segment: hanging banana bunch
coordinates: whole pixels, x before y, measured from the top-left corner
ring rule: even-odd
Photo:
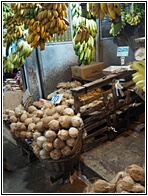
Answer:
[[[135,26],[139,23],[140,23],[142,16],[142,15],[139,9],[139,12],[135,12],[134,6],[134,2],[133,4],[132,2],[131,9],[126,15],[126,23],[130,24],[131,26]]]
[[[13,10],[11,8],[10,4],[6,3],[3,3],[3,28],[7,28],[5,27],[6,23],[7,17],[11,17],[13,14]]]
[[[40,4],[38,3],[22,3],[22,6],[24,10],[23,15],[25,19],[24,22],[24,26],[25,24],[24,28],[27,29],[30,23],[31,19],[34,19],[32,18],[36,19],[37,16],[41,8],[42,8]]]
[[[94,58],[95,50],[94,43],[94,39],[90,33],[89,29],[86,27],[82,25],[81,24],[74,38],[74,47],[75,53],[78,57],[78,62],[80,66],[83,62],[85,65],[90,64],[90,63]]]
[[[107,16],[112,20],[116,19],[116,18],[121,16],[121,8],[120,3],[89,3],[89,8],[91,11],[94,17],[95,16],[97,18],[101,18],[103,20],[105,16],[105,15],[109,15]]]
[[[6,21],[6,25],[5,26],[7,29],[7,34],[5,34],[3,35],[4,41],[4,43],[8,43],[7,42],[11,43],[16,40],[20,38],[24,38],[25,40],[25,35],[23,33],[24,28],[22,23],[21,22],[17,23],[19,22],[13,17],[14,15],[7,17]]]
[[[24,20],[24,15],[23,17],[24,9],[21,3],[11,3],[11,7],[14,12],[13,18],[18,22],[16,23],[21,23],[23,26]]]
[[[59,34],[57,35],[63,34],[67,29],[67,25],[68,27],[69,23],[66,19],[67,15],[68,17],[68,12],[67,10],[68,4],[64,3],[42,3],[42,8],[39,12],[36,18],[37,19],[32,18],[29,23],[28,26],[28,32],[29,34],[27,40],[30,45],[35,48],[39,46],[41,50],[44,50],[46,40],[47,41],[51,41],[52,37],[53,39],[54,34]]]
[[[14,69],[15,68],[19,70],[22,65],[23,67],[26,58],[30,56],[33,50],[29,44],[25,41],[22,40],[17,42],[17,46],[16,50],[11,53],[9,57],[3,57],[3,61],[4,67],[3,65],[4,72],[12,72]]]

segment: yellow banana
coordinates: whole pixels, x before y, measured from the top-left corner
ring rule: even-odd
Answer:
[[[137,87],[142,88],[145,86],[145,80],[141,80],[137,82],[136,85]]]
[[[134,83],[139,82],[137,81],[144,80],[145,79],[144,75],[140,74],[138,75],[137,75],[134,77],[133,78]]]
[[[112,3],[107,3],[108,11],[108,15],[112,20],[116,18],[116,13],[114,9],[114,4]]]
[[[107,3],[100,3],[100,8],[106,15],[108,12],[108,10]]]
[[[119,15],[117,16],[121,16],[121,8],[120,3],[114,3],[114,10],[116,13],[117,14]]]

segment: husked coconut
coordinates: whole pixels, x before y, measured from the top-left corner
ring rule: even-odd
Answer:
[[[26,131],[26,138],[30,139],[33,138],[33,132],[30,131]]]
[[[71,147],[74,147],[76,140],[74,138],[70,138],[70,137],[66,140],[66,144]]]
[[[123,178],[124,179],[119,180],[116,186],[116,192],[122,191],[124,190],[129,192],[140,193],[144,193],[145,191],[145,187],[144,187],[138,183],[134,183],[136,182],[128,175]]]
[[[47,124],[49,125],[49,129],[56,131],[58,131],[60,127],[59,121],[57,120],[52,120]]]
[[[36,141],[39,136],[41,136],[41,132],[35,131],[33,134],[33,139]]]
[[[28,125],[32,123],[32,118],[27,118],[24,122],[24,124],[28,126]]]
[[[34,116],[41,118],[43,115],[44,114],[42,110],[36,110],[32,113],[36,115]]]
[[[25,122],[26,118],[27,120],[27,115],[25,111],[21,116],[20,119],[21,122]]]
[[[97,193],[114,193],[115,191],[115,184],[112,184],[104,180],[100,179],[98,180],[94,183],[94,191]]]
[[[11,123],[10,126],[11,131],[12,130],[16,130],[17,128],[16,127],[17,123]]]
[[[32,119],[32,123],[36,123],[35,124],[39,122],[40,120],[40,118],[38,117],[33,117]]]
[[[39,101],[35,101],[33,104],[34,107],[35,105],[35,107],[40,109],[45,105]]]
[[[59,160],[61,157],[61,151],[57,149],[55,149],[51,151],[50,154],[51,159],[55,160]]]
[[[39,131],[40,132],[44,132],[45,128],[43,126],[43,122],[39,121],[40,122],[36,123],[35,130]]]
[[[63,148],[65,145],[65,144],[61,139],[57,138],[53,141],[53,144],[54,148],[59,150]]]
[[[34,113],[32,112],[37,111],[37,108],[36,107],[32,105],[33,106],[29,106],[28,109],[29,114],[30,113]]]
[[[55,107],[55,112],[60,113],[58,114],[63,115],[63,113],[64,109],[68,106],[64,105],[59,105]]]
[[[10,119],[11,116],[15,116],[15,111],[13,110],[9,110],[9,111],[8,115]]]
[[[141,167],[137,165],[133,164],[129,166],[125,169],[127,173],[131,176],[133,180],[142,184],[144,184],[145,180],[145,170]]]
[[[49,127],[48,123],[52,120],[53,120],[53,117],[51,116],[45,116],[47,117],[43,117],[41,120],[43,123],[43,127],[48,128]]]
[[[39,153],[41,149],[38,145],[33,145],[35,146],[31,146],[33,147],[33,151],[35,155],[39,155]]]
[[[72,108],[65,108],[63,112],[64,115],[73,116],[74,116],[74,112]]]
[[[58,134],[58,139],[59,137],[62,141],[67,139],[69,135],[68,131],[63,129],[61,130],[59,130],[57,136]]]
[[[56,112],[56,114],[55,112],[52,116],[54,120],[58,120],[60,116],[60,114]]]
[[[44,133],[44,135],[47,139],[47,140],[51,142],[56,138],[56,134],[55,131],[50,130],[46,130]]]
[[[11,115],[13,116],[10,116],[9,120],[11,120],[9,121],[14,123],[17,122],[17,119],[15,115]]]
[[[45,142],[47,140],[46,137],[42,136],[39,136],[37,139],[37,145],[40,147],[42,147],[43,142]]]
[[[50,158],[50,154],[46,151],[43,149],[41,149],[39,153],[40,158],[42,159],[46,159]]]
[[[53,108],[49,109],[50,108],[46,108],[44,111],[44,115],[45,114],[48,116],[52,116],[55,112],[54,106]]]
[[[42,146],[45,151],[49,152],[53,149],[53,145],[52,142],[46,141],[44,142],[43,142]]]
[[[71,127],[68,132],[69,132],[69,134],[71,138],[75,138],[78,137],[79,132],[77,128],[73,127]]]
[[[59,118],[59,122],[62,128],[66,128],[67,129],[71,127],[71,120],[72,116],[67,116],[69,115],[65,116],[60,116]]]
[[[15,108],[15,116],[18,117],[19,117],[23,114],[24,110],[20,107],[19,106]]]
[[[26,138],[26,131],[20,131],[19,136],[19,137],[23,139]]]
[[[22,122],[18,127],[17,130],[20,131],[26,131],[27,128],[26,127]]]
[[[31,131],[35,129],[36,125],[35,123],[32,123],[28,125],[28,130]]]
[[[71,154],[72,150],[71,149],[68,145],[65,145],[61,150],[61,152],[63,156],[67,156]]]
[[[73,116],[71,120],[71,122],[72,126],[78,128],[82,126],[83,124],[82,118],[81,118],[77,116]]]

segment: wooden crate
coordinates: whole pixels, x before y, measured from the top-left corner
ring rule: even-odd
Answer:
[[[123,72],[125,73],[113,74],[109,75],[97,80],[85,84],[77,88],[71,90],[74,97],[74,105],[76,113],[80,113],[84,123],[84,127],[86,135],[83,139],[83,145],[82,150],[85,151],[92,148],[109,139],[110,140],[114,139],[118,135],[124,131],[128,127],[129,123],[128,117],[130,120],[130,109],[129,104],[133,103],[132,102],[131,93],[134,87],[134,83],[131,79],[132,72]],[[117,96],[116,91],[115,84],[117,80],[123,77],[129,79],[122,84],[124,96],[122,97],[121,95]],[[91,107],[85,107],[95,102],[96,104]],[[99,87],[101,90],[101,92],[98,91]],[[118,114],[120,110],[120,116]],[[126,123],[123,121],[126,120]],[[122,116],[124,117],[122,120]],[[120,127],[123,126],[123,130],[122,127]]]

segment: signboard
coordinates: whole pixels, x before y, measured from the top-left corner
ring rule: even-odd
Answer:
[[[123,47],[118,47],[117,50],[117,57],[125,57],[129,55],[129,46],[121,46]]]

